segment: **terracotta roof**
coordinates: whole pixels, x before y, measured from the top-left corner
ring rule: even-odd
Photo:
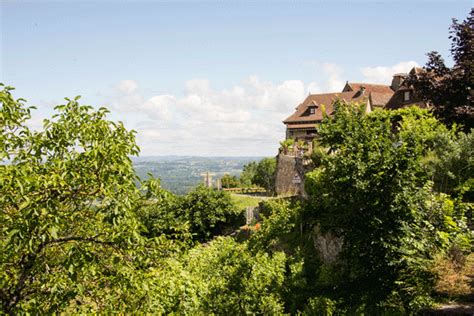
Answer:
[[[389,93],[382,93],[372,92],[371,94],[370,92],[370,97],[371,105],[376,106],[382,107],[386,105],[394,94],[393,92]]]
[[[350,91],[348,92],[317,94],[309,95],[296,109],[296,111],[289,117],[283,121],[286,124],[293,122],[297,122],[320,121],[323,119],[322,106],[324,105],[326,113],[330,116],[333,112],[333,102],[339,99],[348,102],[367,102],[368,97],[368,93],[361,94],[360,91]],[[309,110],[311,106],[315,106],[315,113],[310,115]]]
[[[362,83],[358,83],[348,82],[347,85],[354,91],[358,91],[362,88],[360,87],[365,87],[365,93],[369,93],[373,92],[378,93],[392,93],[393,95],[393,91],[390,86],[386,85],[378,84]]]

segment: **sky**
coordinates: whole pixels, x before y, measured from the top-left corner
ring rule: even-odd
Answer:
[[[53,106],[64,103],[64,97],[82,96],[81,103],[111,109],[110,119],[123,121],[127,128],[136,130],[142,156],[179,155],[210,156],[275,156],[280,142],[285,136],[285,128],[282,122],[309,93],[336,92],[342,89],[346,81],[390,84],[393,73],[405,72],[426,62],[426,52],[438,50],[450,64],[448,31],[452,18],[465,19],[474,1],[328,1],[180,1],[174,2],[152,1],[18,1],[0,0],[0,82],[15,87],[14,96],[26,99],[29,104],[37,107],[29,124],[33,129],[41,129],[43,119],[54,114]]]

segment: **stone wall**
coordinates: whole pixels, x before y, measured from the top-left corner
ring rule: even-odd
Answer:
[[[311,169],[309,166],[304,164],[304,158],[286,155],[281,152],[277,157],[277,166],[275,182],[275,191],[278,195],[287,196],[292,196],[296,195],[301,196],[306,196],[304,189],[304,183],[305,173]]]
[[[314,246],[319,256],[323,263],[328,264],[333,264],[337,262],[340,253],[342,249],[343,243],[343,239],[336,237],[329,233],[323,234],[320,229],[319,225],[313,228],[313,234],[312,234]]]

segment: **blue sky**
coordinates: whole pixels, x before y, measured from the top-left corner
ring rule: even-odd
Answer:
[[[284,139],[284,127],[281,122],[308,93],[339,91],[345,81],[390,82],[390,73],[407,70],[414,65],[424,65],[426,52],[436,50],[449,57],[448,29],[452,18],[464,19],[472,6],[473,1],[395,1],[347,1],[229,2],[87,1],[39,1],[33,2],[1,1],[0,82],[17,87],[16,93],[38,107],[31,125],[38,129],[42,118],[52,115],[52,105],[61,103],[63,98],[81,94],[85,103],[112,108],[111,118],[123,120],[127,127],[136,129],[143,155],[185,154],[204,155],[276,155],[279,140]]]

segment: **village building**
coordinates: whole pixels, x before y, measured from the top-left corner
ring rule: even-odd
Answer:
[[[330,116],[333,114],[333,103],[337,100],[341,100],[349,103],[356,102],[365,104],[365,111],[368,113],[377,109],[396,109],[416,104],[422,107],[427,106],[423,102],[414,98],[415,94],[412,88],[405,85],[404,81],[408,74],[401,73],[399,74],[394,74],[391,85],[386,85],[366,83],[359,83],[347,82],[341,92],[317,94],[311,94],[300,104],[296,108],[293,114],[283,121],[286,126],[286,139],[302,140],[308,143],[317,136],[317,129],[322,120],[325,113]],[[410,71],[417,73],[422,70],[419,68],[414,68]]]
[[[356,102],[365,105],[365,112],[369,113],[378,109],[396,109],[414,105],[422,107],[427,107],[426,103],[416,98],[413,88],[404,83],[408,74],[400,73],[394,75],[390,85],[347,82],[341,92],[317,94],[311,94],[298,106],[293,114],[283,121],[286,126],[286,138],[297,142],[289,148],[281,148],[277,157],[277,168],[275,182],[275,192],[280,195],[296,195],[305,196],[304,185],[305,174],[311,169],[311,160],[309,156],[312,150],[312,141],[318,136],[318,129],[325,115],[332,116],[334,111],[333,104],[337,99],[350,103]],[[410,73],[415,75],[424,70],[419,68],[413,68]]]

